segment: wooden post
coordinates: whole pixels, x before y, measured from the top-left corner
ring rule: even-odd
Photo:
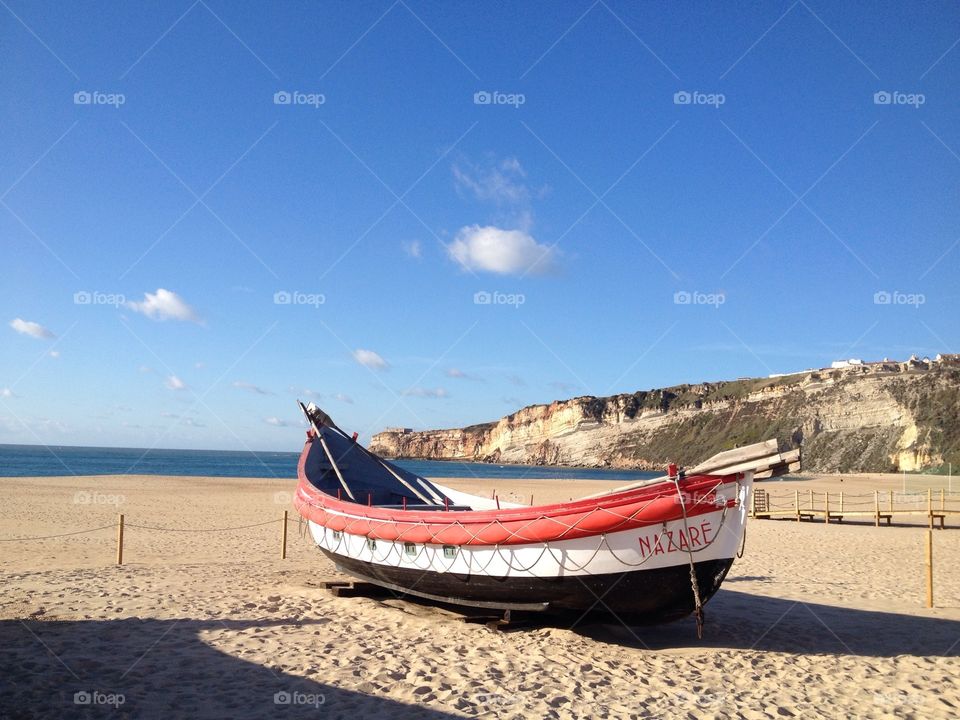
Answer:
[[[530,498],[530,506],[532,507],[534,503],[534,495],[535,494],[531,493]]]
[[[287,543],[288,510],[284,510],[282,519],[281,546],[281,560],[286,559]]]
[[[829,493],[827,490],[825,493],[825,508],[824,512],[825,518],[825,523],[829,524]]]
[[[879,495],[879,491],[875,490],[875,526],[878,527],[880,526],[880,512]]]
[[[117,546],[116,565],[122,565],[123,559],[124,520],[124,514],[118,514],[117,537]]]
[[[841,516],[843,514],[844,506],[844,491],[840,491],[840,512]]]
[[[928,528],[926,542],[926,608],[933,608],[933,530]]]
[[[814,504],[813,493],[812,489],[808,491],[809,495],[808,494],[809,504],[809,508],[811,512],[812,513],[814,509]]]
[[[934,521],[932,509],[932,489],[928,487],[928,510],[929,528],[932,530],[934,526]]]
[[[795,490],[795,498],[796,518],[799,523],[801,521],[801,517],[799,501],[799,490]]]
[[[889,490],[888,492],[889,500],[889,509],[891,513],[893,512],[894,508],[894,495],[893,490]]]
[[[943,488],[941,488],[940,491],[940,510],[943,511],[945,510],[945,493]]]

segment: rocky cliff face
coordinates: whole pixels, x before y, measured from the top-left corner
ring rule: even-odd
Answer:
[[[836,370],[821,370],[781,377],[688,385],[600,398],[588,396],[524,408],[495,422],[458,429],[422,431],[385,431],[374,436],[370,449],[385,456],[482,462],[660,469],[669,461],[689,466],[725,449],[774,437],[784,442],[802,446],[804,470],[825,472],[910,471],[940,466],[949,461],[960,468],[960,361],[951,355],[941,361],[871,364]]]

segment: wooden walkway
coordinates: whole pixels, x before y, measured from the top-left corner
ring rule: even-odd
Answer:
[[[751,503],[751,517],[761,519],[771,519],[775,518],[829,522],[842,522],[844,518],[855,519],[872,519],[877,527],[884,521],[889,527],[896,518],[925,517],[931,529],[938,525],[943,530],[948,516],[960,516],[960,492],[927,489],[926,492],[878,491],[871,493],[852,493],[806,490],[787,490],[759,488],[755,486]]]

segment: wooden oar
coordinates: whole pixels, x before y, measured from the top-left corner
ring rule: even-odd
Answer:
[[[318,434],[318,438],[338,478],[340,483],[350,498],[355,502],[355,498],[338,467],[334,458],[321,434]]]

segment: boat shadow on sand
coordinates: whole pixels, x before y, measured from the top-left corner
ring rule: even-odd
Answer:
[[[50,620],[0,620],[0,655],[4,666],[0,676],[0,713],[4,718],[121,717],[152,718],[190,717],[246,718],[277,717],[378,717],[444,720],[455,716],[421,705],[404,703],[335,687],[226,654],[203,640],[204,633],[257,631],[268,626],[290,623],[264,620],[161,620],[135,619],[66,621]],[[298,625],[323,624],[324,619]]]
[[[371,587],[365,597],[382,602],[384,612],[399,612],[419,617],[432,616],[438,624],[459,620],[484,624],[508,633],[520,633],[545,628],[568,630],[597,641],[641,649],[662,651],[705,648],[801,654],[830,654],[869,657],[889,657],[908,655],[923,657],[960,656],[960,621],[943,618],[879,611],[778,598],[721,588],[704,608],[706,622],[702,638],[697,637],[693,615],[675,621],[653,625],[644,623],[643,619],[603,611],[599,603],[589,612],[513,612],[508,623],[498,621],[503,616],[495,611],[463,607]],[[745,581],[767,584],[774,580],[767,576],[745,576],[726,579],[727,584]]]
[[[706,622],[702,639],[697,639],[695,622],[692,617],[658,626],[634,625],[629,619],[598,615],[588,616],[574,626],[575,632],[599,641],[654,650],[690,648],[711,648],[806,654],[830,654],[868,657],[919,656],[960,656],[960,621],[941,618],[829,605],[756,595],[722,588],[705,607]]]

